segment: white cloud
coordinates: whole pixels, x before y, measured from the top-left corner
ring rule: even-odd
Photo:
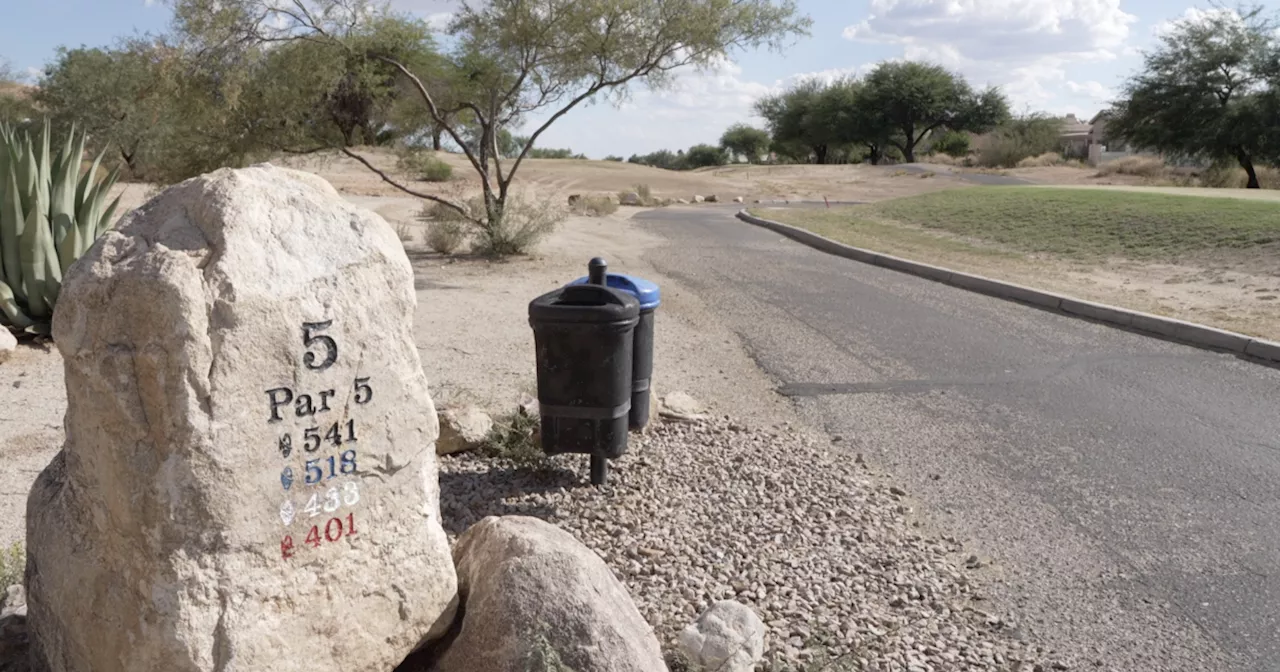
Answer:
[[[1076,94],[1087,97],[1092,101],[1100,103],[1105,103],[1116,98],[1116,93],[1110,88],[1094,80],[1089,80],[1084,82],[1068,81],[1065,82],[1067,89]]]
[[[445,30],[455,15],[451,12],[436,12],[426,16],[425,20],[432,30],[439,31]]]
[[[1130,54],[1130,26],[1138,18],[1121,10],[1120,0],[870,0],[870,13],[865,19],[844,29],[843,36],[848,40],[901,46],[906,59],[931,61],[962,73],[977,85],[1000,85],[1016,105],[1057,111],[1065,104],[1059,94],[1072,93],[1076,100],[1092,101],[1103,92],[1079,83],[1076,88],[1070,87],[1067,68],[1084,64],[1098,65]]]

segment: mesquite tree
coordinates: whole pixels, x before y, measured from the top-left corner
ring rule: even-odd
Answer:
[[[402,191],[452,209],[479,227],[496,251],[512,181],[525,157],[545,131],[577,106],[603,98],[621,101],[635,82],[658,88],[669,84],[677,68],[713,66],[732,51],[760,46],[781,47],[784,41],[807,30],[809,19],[798,16],[793,0],[493,0],[464,3],[448,26],[448,54],[454,75],[441,86],[438,77],[429,80],[394,53],[358,39],[366,23],[389,14],[387,7],[363,0],[173,0],[179,31],[208,45],[261,45],[306,40],[367,54],[399,72],[417,94],[434,125],[461,149],[480,180],[484,212],[473,212],[463,203],[414,190],[396,181],[350,147],[339,149]],[[528,142],[514,158],[505,158],[499,150],[499,132],[529,122]],[[478,129],[478,142],[468,142],[467,128]]]

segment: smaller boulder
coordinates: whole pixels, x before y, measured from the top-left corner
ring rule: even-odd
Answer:
[[[28,658],[29,640],[27,625],[27,610],[25,592],[22,585],[16,584],[9,587],[0,597],[0,672],[29,672]]]
[[[6,328],[0,326],[0,365],[10,359],[15,352],[17,347],[17,341],[15,336]]]
[[[735,197],[732,202],[739,203],[744,203],[745,201],[744,197],[738,196],[740,197]]]
[[[431,672],[524,672],[529,669],[548,670],[571,669],[577,672],[666,672],[659,641],[620,581],[602,558],[566,531],[532,516],[486,517],[466,531],[455,544],[454,553],[459,579],[460,623],[455,623],[456,636],[435,653]]]
[[[712,604],[695,622],[684,629],[679,636],[679,645],[681,650],[696,669],[724,672],[752,672],[763,657],[765,626],[756,613],[747,606],[731,600],[723,600]]]
[[[573,205],[577,203],[581,200],[582,196],[581,194],[572,194],[568,196],[568,204]]]
[[[705,201],[708,203],[718,203],[718,196],[714,194],[705,197]]]
[[[695,194],[692,199],[692,203],[702,203],[706,200],[704,196]]]
[[[680,199],[676,199],[676,203],[681,204],[689,204],[690,202],[689,200],[682,198],[678,198]]]
[[[667,393],[661,400],[659,415],[664,419],[683,422],[699,422],[705,420],[709,417],[705,414],[705,407],[691,396],[683,392],[677,391]]]
[[[481,446],[493,428],[493,420],[488,414],[481,410],[471,407],[441,410],[438,415],[440,430],[436,445],[436,455],[446,455],[475,449]]]
[[[643,201],[638,193],[634,192],[624,192],[619,195],[619,201],[620,205],[635,206],[643,205]]]

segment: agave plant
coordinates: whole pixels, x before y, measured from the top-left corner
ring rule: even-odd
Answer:
[[[106,205],[107,196],[118,176],[118,168],[99,181],[100,153],[87,172],[80,173],[86,137],[73,127],[61,149],[52,158],[50,151],[50,125],[46,121],[39,141],[33,141],[31,135],[0,124],[0,325],[37,334],[47,334],[65,270],[90,248],[93,242],[110,227],[119,198]]]

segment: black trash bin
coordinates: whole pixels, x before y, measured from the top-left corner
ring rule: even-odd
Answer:
[[[568,453],[586,453],[591,455],[591,480],[593,484],[604,484],[607,468],[606,458],[616,458],[625,453],[631,404],[634,330],[639,318],[639,301],[628,293],[599,284],[584,284],[563,287],[536,298],[529,305],[529,322],[534,331],[541,425],[542,447],[547,454]]]
[[[629,427],[634,430],[642,429],[648,422],[650,414],[651,384],[654,361],[653,357],[655,312],[660,304],[660,289],[655,283],[635,276],[616,273],[606,273],[605,284],[609,287],[623,291],[635,297],[640,304],[639,321],[635,329],[631,408],[629,415]],[[572,281],[570,285],[588,284],[592,281],[588,275]]]

